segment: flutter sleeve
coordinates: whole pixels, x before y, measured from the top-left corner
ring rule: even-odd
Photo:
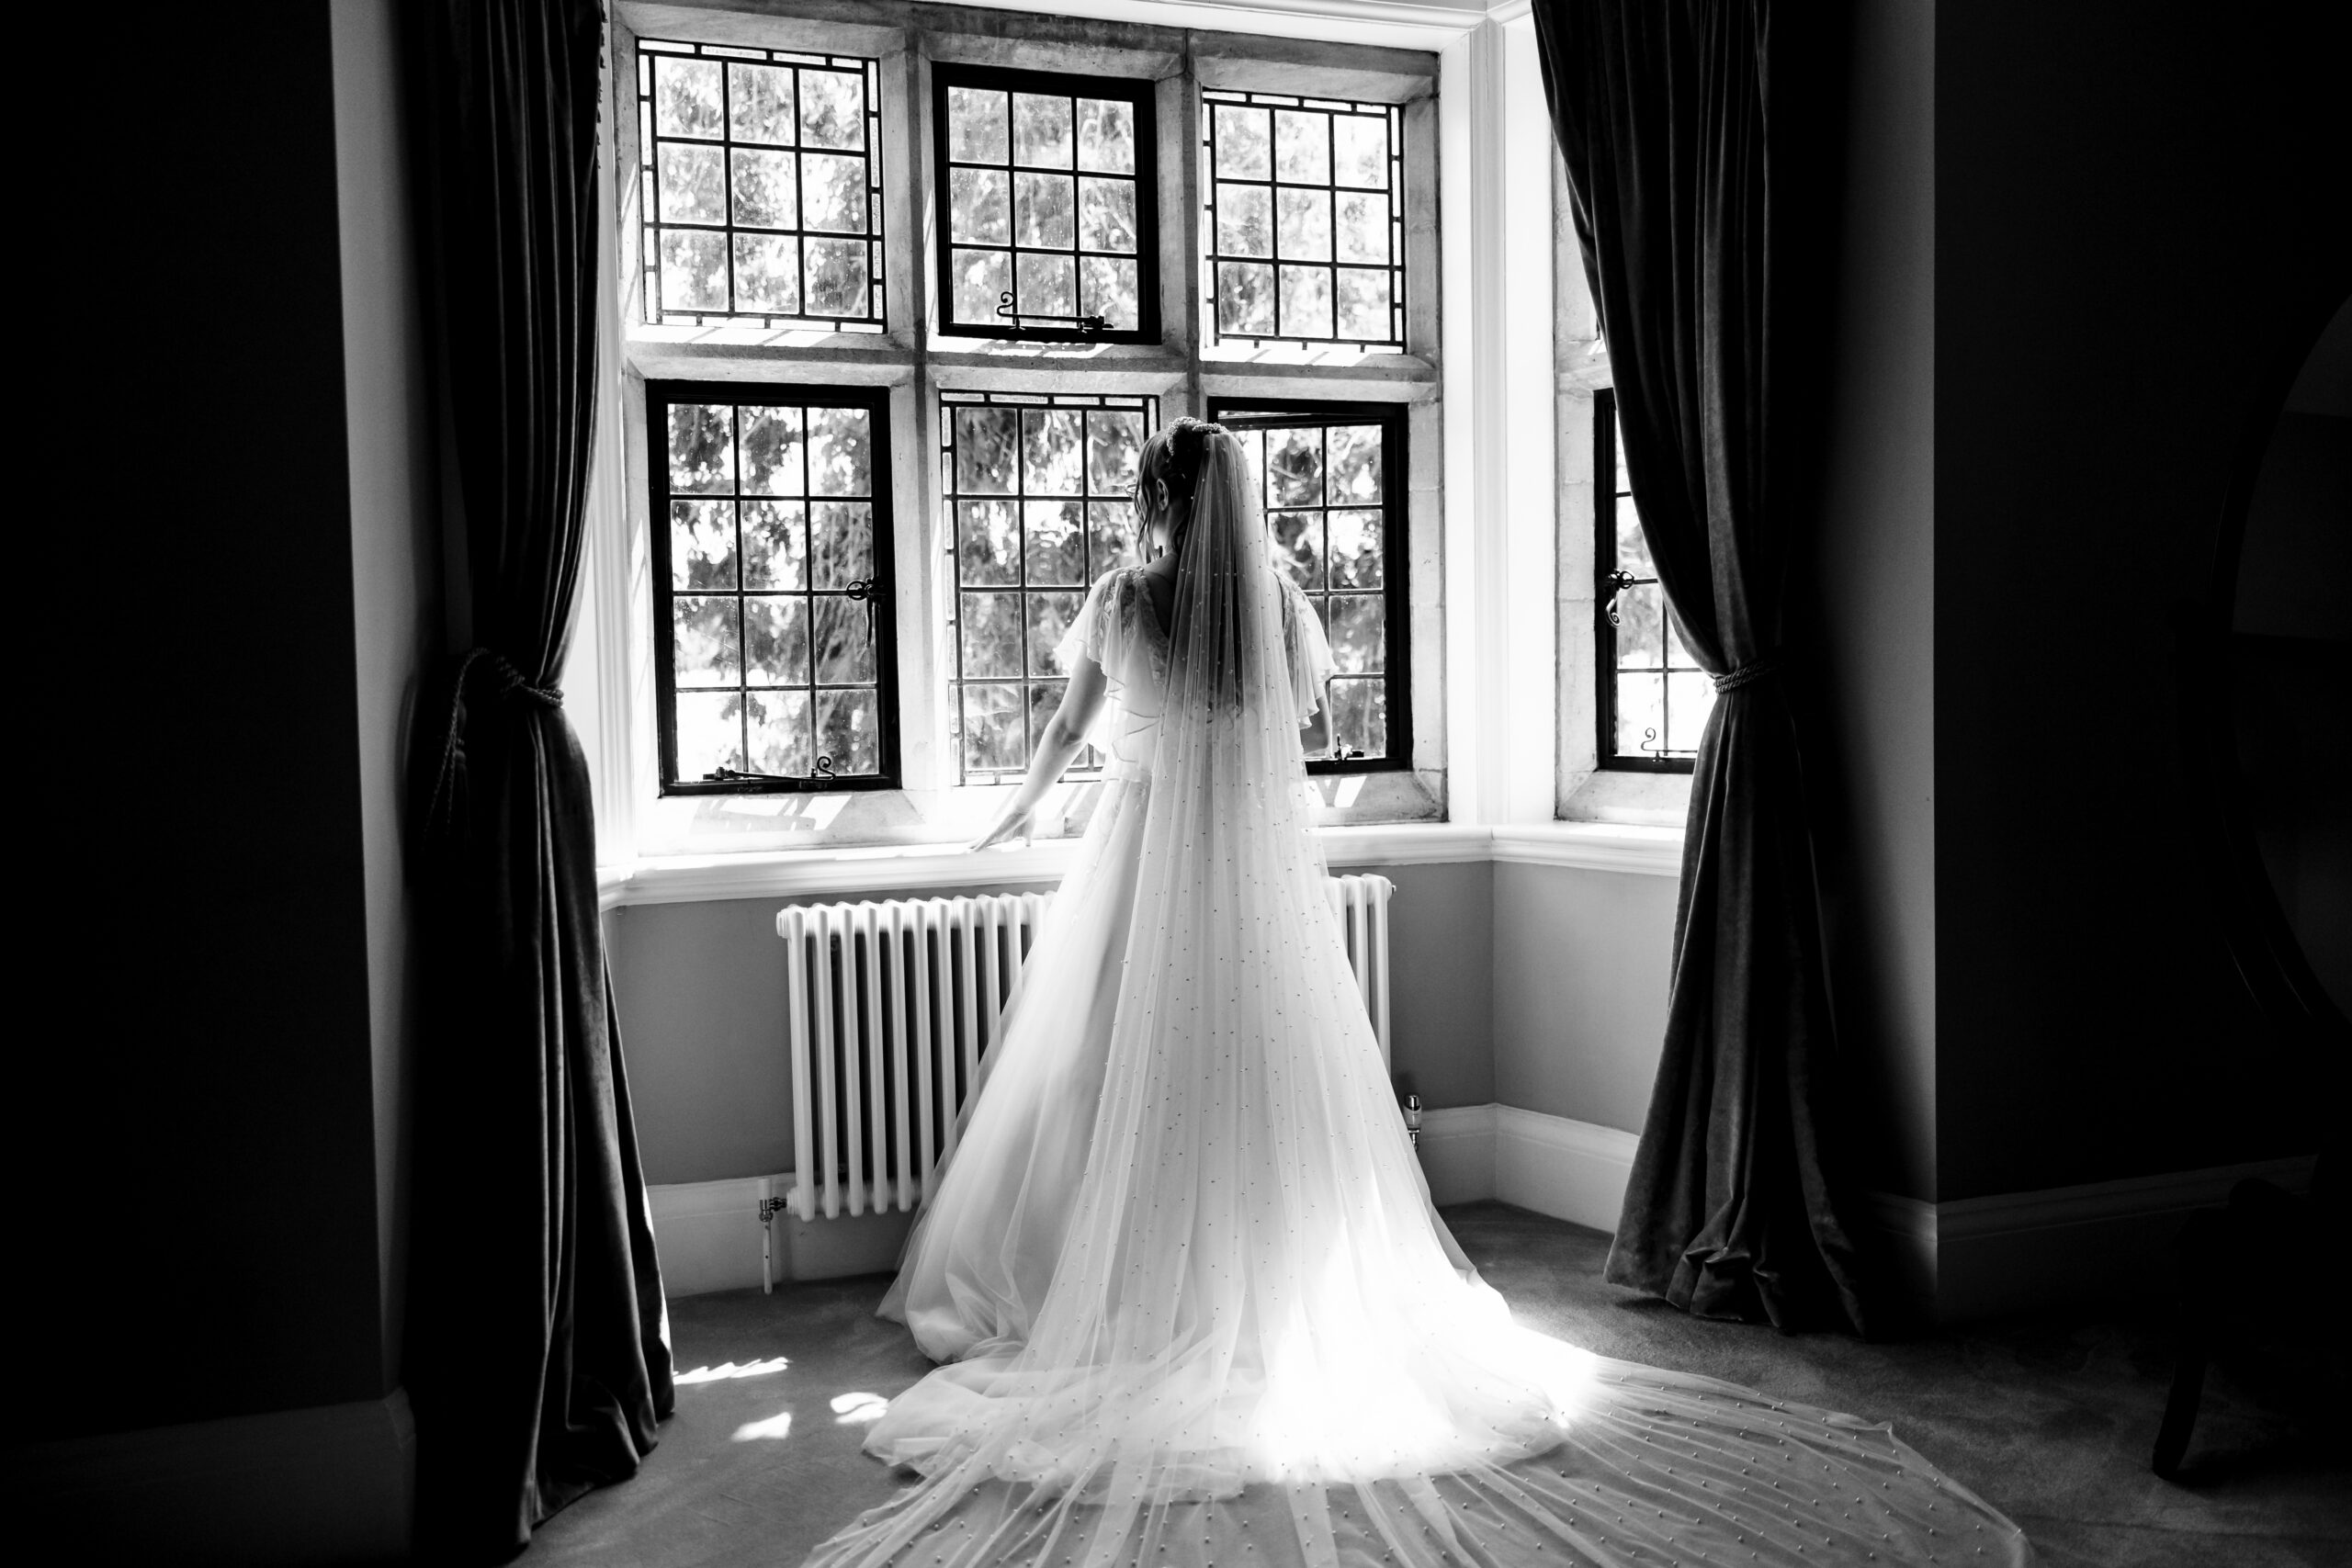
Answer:
[[[1322,624],[1304,592],[1286,577],[1282,578],[1284,640],[1298,721],[1304,727],[1322,706],[1326,682],[1335,663]]]
[[[1107,623],[1117,614],[1118,582],[1124,573],[1115,568],[1101,576],[1092,585],[1080,611],[1054,650],[1058,670],[1069,674],[1081,653],[1100,664],[1105,662],[1104,652]]]

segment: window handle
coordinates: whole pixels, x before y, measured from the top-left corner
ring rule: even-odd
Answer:
[[[1072,323],[1080,333],[1089,334],[1101,332],[1106,329],[1106,318],[1100,314],[1071,315],[1068,314],[1024,313],[1015,311],[1012,293],[1009,290],[1001,293],[995,315],[1009,320],[1016,332],[1023,329],[1024,323],[1062,322]]]
[[[1611,571],[1602,580],[1610,586],[1611,592],[1605,605],[1605,615],[1611,627],[1621,625],[1617,600],[1623,591],[1646,580],[1639,578],[1621,569]]]

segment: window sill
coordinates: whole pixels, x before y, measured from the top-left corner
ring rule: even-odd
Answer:
[[[1561,803],[1560,817],[1572,821],[1680,829],[1687,819],[1691,776],[1689,773],[1657,773],[1642,771],[1598,769],[1575,783]]]
[[[910,844],[736,854],[662,856],[599,868],[600,908],[608,910],[626,906],[823,895],[859,896],[928,888],[1059,881],[1075,859],[1078,840],[1061,839],[973,852],[962,844]],[[1493,828],[1438,822],[1326,827],[1317,832],[1328,863],[1345,867],[1496,862],[1635,874],[1678,875],[1684,835],[1677,829],[1611,824],[1560,822]]]

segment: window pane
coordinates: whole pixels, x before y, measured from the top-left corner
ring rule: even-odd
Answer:
[[[812,494],[862,496],[872,495],[871,418],[865,409],[815,407],[807,412],[809,450],[809,489]]]
[[[1220,262],[1217,270],[1217,312],[1219,331],[1227,336],[1269,336],[1275,331],[1272,267],[1269,265]]]
[[[964,763],[967,772],[1014,772],[1025,766],[1027,751],[1023,724],[1022,687],[1017,684],[968,684],[962,687]]]
[[[1280,270],[1279,333],[1283,335],[1329,338],[1332,332],[1331,274],[1323,267],[1284,265]]]
[[[1068,255],[1023,252],[1016,254],[1016,310],[1023,315],[1067,316],[1075,314],[1075,258]]]
[[[1340,678],[1329,682],[1330,730],[1333,741],[1347,752],[1368,758],[1386,757],[1387,751],[1385,683],[1378,680]]]
[[[1278,255],[1284,260],[1326,261],[1331,260],[1331,197],[1328,192],[1282,189],[1278,193]]]
[[[1076,501],[1028,502],[1024,506],[1027,578],[1030,585],[1081,584],[1086,563],[1083,535],[1083,503]]]
[[[949,157],[955,161],[1002,164],[1009,157],[1008,96],[1002,92],[951,85],[948,92]]]
[[[964,493],[1011,493],[1014,488],[1020,410],[1007,407],[958,408],[954,414],[956,450],[956,489]]]
[[[715,139],[720,135],[720,73],[717,62],[664,57],[655,59],[655,99],[656,128],[662,134]]]
[[[1270,112],[1265,109],[1219,103],[1213,107],[1216,172],[1220,178],[1264,180],[1272,176]]]
[[[755,312],[791,315],[799,313],[802,297],[800,283],[800,241],[793,235],[739,234],[733,238],[737,302],[741,310]],[[724,297],[714,295],[713,310],[724,308]]]
[[[671,561],[673,587],[680,589],[730,590],[738,586],[734,505],[726,502],[672,502]]]
[[[738,692],[679,693],[675,700],[677,775],[681,781],[698,780],[722,767],[741,770],[745,766],[742,744],[743,695]]]
[[[1375,588],[1382,585],[1382,554],[1384,547],[1384,514],[1376,510],[1333,510],[1327,514],[1330,580],[1333,588]]]
[[[1218,187],[1217,223],[1217,252],[1222,255],[1242,257],[1268,257],[1273,254],[1272,191],[1261,186],[1223,185]]]
[[[751,735],[752,771],[790,777],[807,777],[814,772],[809,720],[810,698],[806,691],[760,691],[746,693],[744,700]]]
[[[743,490],[748,493],[798,495],[806,491],[804,436],[805,427],[804,411],[797,407],[766,408],[753,406],[740,410],[742,442]]]
[[[1329,599],[1328,630],[1337,670],[1345,672],[1378,673],[1385,669],[1385,597],[1375,594],[1334,594]]]
[[[1327,437],[1329,465],[1329,499],[1334,505],[1349,502],[1378,502],[1382,497],[1383,431],[1379,425],[1341,425],[1328,427]]]
[[[1069,168],[1072,163],[1072,103],[1068,97],[1015,92],[1012,96],[1013,163],[1033,167]]]
[[[1142,564],[1136,525],[1130,502],[1089,502],[1089,582],[1112,569]]]
[[[679,688],[736,684],[741,668],[741,644],[737,600],[730,596],[681,595],[673,600],[673,680]]]
[[[798,226],[798,200],[794,180],[794,163],[790,153],[752,150],[737,150],[729,155],[734,223],[747,227],[792,229]]]
[[[1662,749],[1664,737],[1664,707],[1665,676],[1655,674],[1619,674],[1616,678],[1617,753],[1628,756],[1654,756]]]
[[[1329,137],[1329,115],[1285,110],[1275,112],[1275,168],[1277,179],[1329,186],[1330,178]]]
[[[741,510],[744,588],[755,590],[797,590],[807,586],[806,503],[800,502],[747,501]]]
[[[1005,174],[996,170],[957,169],[951,170],[951,240],[986,244],[1011,243],[1011,188]]]
[[[1144,437],[1144,423],[1141,412],[1091,411],[1086,417],[1088,438],[1087,469],[1089,489],[1095,494],[1126,494],[1134,489],[1140,447]]]
[[[1135,171],[1135,106],[1125,101],[1083,98],[1077,102],[1078,164],[1085,170],[1132,175]]]
[[[825,154],[804,153],[799,158],[803,217],[807,230],[834,233],[863,233],[866,228],[867,205],[864,159]]]
[[[799,594],[747,597],[744,604],[745,682],[752,685],[806,684],[810,677],[807,600]]]
[[[1618,568],[1639,577],[1655,577],[1657,572],[1640,525],[1639,516],[1629,496],[1621,495],[1615,501],[1615,524]]]
[[[1614,631],[1619,668],[1657,668],[1662,663],[1662,593],[1657,583],[1643,583],[1621,590],[1616,596],[1618,616]]]
[[[1111,330],[1132,330],[1137,324],[1139,286],[1136,261],[1086,256],[1080,258],[1080,313],[1102,316]]]
[[[1028,627],[1028,673],[1035,675],[1067,674],[1055,658],[1055,650],[1077,617],[1084,596],[1077,592],[1049,592],[1026,594]]]
[[[727,218],[722,190],[725,152],[720,147],[688,144],[662,144],[658,161],[659,214],[663,222],[721,223]]]
[[[815,680],[820,683],[872,682],[876,677],[872,625],[873,613],[866,603],[831,594],[813,598],[812,635]]]
[[[1014,583],[1019,578],[1019,536],[1013,504],[1009,502],[966,502],[956,503],[960,579],[967,583]]]
[[[1014,242],[1023,246],[1065,249],[1074,244],[1076,181],[1069,175],[1021,173],[1014,175]]]
[[[1271,514],[1269,521],[1272,532],[1277,559],[1299,586],[1311,592],[1323,588],[1323,542],[1319,512],[1278,512]]]
[[[720,232],[702,231],[667,231],[660,234],[661,299],[664,310],[673,311],[723,311],[729,307],[727,236]]]
[[[865,83],[860,73],[828,70],[803,70],[800,73],[801,139],[804,145],[821,148],[861,150],[865,147]]]
[[[1074,495],[1080,493],[1082,414],[1077,410],[1028,410],[1022,414],[1023,473],[1023,493],[1030,495]]]
[[[1079,181],[1080,201],[1079,243],[1085,249],[1131,254],[1136,251],[1136,184],[1127,180],[1089,178]]]
[[[962,613],[959,637],[964,678],[1019,675],[1023,671],[1022,631],[1018,592],[966,592],[961,596]]]
[[[874,577],[872,505],[865,502],[819,502],[812,504],[810,521],[811,587],[820,591],[849,588],[854,583],[871,582]]]
[[[818,694],[818,747],[835,774],[874,773],[880,766],[878,728],[875,694],[871,690],[824,691]]]
[[[1390,259],[1388,208],[1385,199],[1364,193],[1345,193],[1336,199],[1336,247],[1339,261],[1385,264]]]
[[[1391,302],[1389,297],[1390,276],[1387,272],[1341,267],[1336,272],[1337,332],[1341,338],[1373,342],[1392,335]]]
[[[1266,438],[1269,502],[1288,506],[1319,506],[1326,501],[1323,486],[1323,431],[1318,426],[1270,431]]]
[[[1336,155],[1334,181],[1341,186],[1386,189],[1389,182],[1389,154],[1387,123],[1385,118],[1351,115],[1335,115],[1333,129]]]
[[[774,66],[731,62],[727,66],[731,136],[735,141],[787,145],[796,140],[797,107],[792,71]]]
[[[953,254],[954,283],[954,309],[957,321],[982,322],[998,321],[1000,305],[1012,288],[1010,254],[1001,251],[957,251]]]
[[[674,492],[729,493],[734,488],[733,409],[723,405],[676,405],[670,410],[670,489]]]

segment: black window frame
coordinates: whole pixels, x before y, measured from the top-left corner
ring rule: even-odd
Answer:
[[[1208,419],[1236,430],[1376,423],[1383,427],[1382,500],[1383,523],[1384,675],[1387,682],[1387,751],[1385,756],[1337,759],[1325,755],[1308,758],[1306,770],[1314,775],[1339,775],[1411,771],[1413,748],[1409,568],[1409,403],[1395,402],[1218,396],[1208,399]],[[1323,711],[1328,730],[1329,694],[1327,683]]]
[[[1018,69],[936,61],[931,64],[933,139],[932,208],[935,233],[936,331],[943,336],[1024,341],[1159,345],[1163,340],[1160,298],[1159,161],[1158,156],[1157,82],[1150,79]],[[1135,105],[1137,265],[1136,326],[1133,329],[1024,326],[1015,317],[1009,325],[954,321],[952,254],[955,249],[1002,249],[1017,258],[1021,247],[957,245],[952,240],[953,165],[949,157],[948,94],[956,86],[1063,96],[1121,100]],[[1072,255],[1087,254],[1073,242]]]
[[[635,50],[641,79],[632,85],[639,154],[640,254],[636,258],[646,324],[775,330],[820,329],[842,333],[888,334],[888,269],[890,241],[887,229],[881,61],[876,57],[822,54],[668,38],[640,38]],[[855,236],[805,228],[763,230],[735,222],[731,173],[734,149],[763,152],[780,149],[734,141],[729,111],[729,64],[849,73],[854,67],[865,95],[865,120],[867,231]],[[719,311],[669,310],[661,299],[660,237],[666,230],[720,233],[727,243],[729,309]],[[657,130],[653,75],[662,59],[702,61],[720,66],[722,129],[719,141],[669,136]],[[796,238],[803,309],[799,313],[738,310],[734,239],[740,233],[790,234]],[[665,220],[661,214],[659,157],[662,142],[721,148],[723,221],[717,225]],[[806,241],[810,240],[862,240],[868,247],[867,299],[871,313],[858,318],[808,312]],[[789,150],[795,155],[831,149],[811,149],[796,140]]]
[[[889,388],[784,382],[649,380],[644,383],[650,559],[659,750],[659,794],[664,796],[748,795],[897,789],[903,787],[895,614],[894,457],[890,444]],[[865,599],[874,625],[878,772],[870,775],[836,775],[821,771],[806,777],[744,775],[728,780],[678,778],[673,596],[669,501],[668,415],[672,405],[682,404],[864,408],[870,415],[874,570]]]
[[[1621,577],[1617,556],[1617,509],[1621,495],[1630,502],[1630,493],[1616,490],[1618,465],[1616,412],[1613,389],[1603,388],[1594,393],[1593,433],[1594,514],[1594,617],[1596,657],[1596,764],[1600,770],[1656,773],[1690,773],[1694,769],[1695,754],[1630,755],[1617,750],[1617,624],[1612,615],[1616,595],[1623,587],[1659,581],[1654,578]],[[1660,582],[1660,597],[1665,615],[1672,614]],[[1661,701],[1670,705],[1670,682]]]
[[[1402,354],[1408,351],[1405,105],[1243,90],[1204,89],[1200,101],[1202,316],[1196,327],[1204,344],[1283,345],[1309,350],[1352,346],[1361,354]],[[1270,138],[1268,177],[1220,179],[1214,114],[1220,105],[1240,108],[1286,109],[1326,114],[1335,130],[1337,115],[1384,118],[1390,141],[1388,155],[1389,259],[1376,267],[1389,276],[1391,335],[1374,339],[1340,333],[1337,285],[1340,269],[1375,270],[1375,263],[1341,263],[1338,258],[1337,203],[1342,193],[1370,194],[1369,188],[1338,185],[1336,167],[1326,186],[1299,185],[1282,180],[1271,165],[1275,153]],[[1280,257],[1279,210],[1271,218],[1270,252],[1265,257],[1227,255],[1219,246],[1217,190],[1220,184],[1264,186],[1272,196],[1282,188],[1329,190],[1334,203],[1331,259],[1324,263]],[[1227,333],[1221,324],[1219,289],[1223,264],[1250,265],[1262,262],[1273,270],[1275,331],[1270,333]],[[1281,332],[1281,268],[1285,265],[1325,269],[1332,278],[1333,332],[1324,336]]]

